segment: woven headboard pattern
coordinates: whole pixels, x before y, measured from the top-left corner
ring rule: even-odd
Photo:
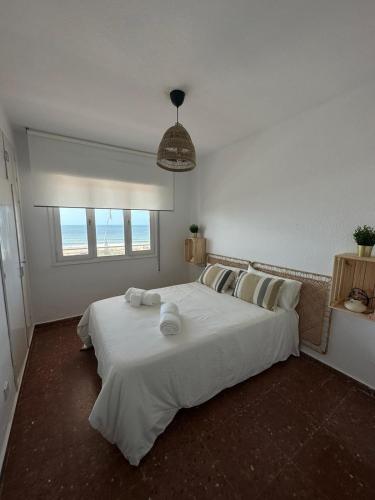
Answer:
[[[233,267],[237,267],[246,270],[248,269],[249,261],[241,259],[236,259],[234,258],[221,256],[213,254],[207,254],[207,263],[214,264],[219,264]]]
[[[330,330],[331,318],[331,310],[329,307],[329,299],[331,284],[331,277],[314,273],[309,273],[288,268],[256,262],[254,262],[211,254],[207,254],[207,263],[215,264],[214,263],[247,269],[249,262],[255,269],[286,278],[294,279],[302,282],[300,300],[296,310],[299,316],[299,331],[301,343],[321,353],[325,353],[327,349]]]

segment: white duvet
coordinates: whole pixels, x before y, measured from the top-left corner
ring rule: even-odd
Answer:
[[[150,450],[158,435],[164,431],[179,409],[201,404],[226,388],[234,385],[264,370],[276,362],[287,359],[291,354],[298,355],[298,316],[295,311],[278,310],[271,312],[226,294],[220,294],[199,283],[190,283],[156,290],[161,296],[163,301],[174,301],[178,306],[182,317],[183,333],[175,336],[163,336],[159,330],[159,314],[160,306],[133,308],[121,296],[95,302],[86,311],[79,324],[78,333],[85,345],[93,344],[98,361],[98,372],[102,380],[102,387],[89,418],[91,425],[109,441],[116,444],[132,465],[138,465],[143,456]]]

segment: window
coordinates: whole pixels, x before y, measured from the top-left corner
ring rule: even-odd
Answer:
[[[132,250],[133,252],[140,251],[151,251],[151,241],[150,218],[150,212],[141,210],[131,210],[131,234]]]
[[[84,209],[60,208],[61,239],[62,254],[64,257],[77,256],[88,256],[89,254],[87,228],[87,223],[86,210]]]
[[[126,258],[145,255],[152,256],[156,254],[155,236],[156,232],[156,212],[141,210],[95,209],[73,208],[52,208],[52,215],[56,262],[66,262],[99,261]]]
[[[113,256],[120,255],[125,255],[125,240],[124,221],[123,210],[95,209],[96,249],[97,253],[97,257]]]

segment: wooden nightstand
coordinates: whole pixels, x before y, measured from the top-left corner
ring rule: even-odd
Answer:
[[[206,239],[199,237],[194,237],[185,239],[185,261],[191,263],[198,265],[205,264],[206,258]]]

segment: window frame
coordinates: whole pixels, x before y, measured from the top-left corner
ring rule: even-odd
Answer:
[[[105,262],[119,260],[123,260],[136,259],[150,257],[157,257],[157,240],[158,236],[157,231],[157,211],[149,211],[150,215],[150,250],[132,250],[131,210],[127,210],[123,209],[124,227],[125,254],[108,256],[97,256],[97,249],[95,215],[95,209],[86,208],[87,239],[88,243],[88,254],[84,255],[76,255],[64,256],[63,252],[60,213],[59,207],[52,207],[48,209],[50,222],[53,254],[53,264],[58,265]]]
[[[157,212],[149,211],[150,217],[150,250],[133,250],[132,245],[132,237],[131,210],[124,210],[124,218],[125,240],[125,249],[129,248],[129,257],[140,256],[146,256],[150,255],[157,256],[156,247],[156,237],[157,227],[156,220],[157,222],[156,213]],[[126,228],[130,228],[127,231]]]

